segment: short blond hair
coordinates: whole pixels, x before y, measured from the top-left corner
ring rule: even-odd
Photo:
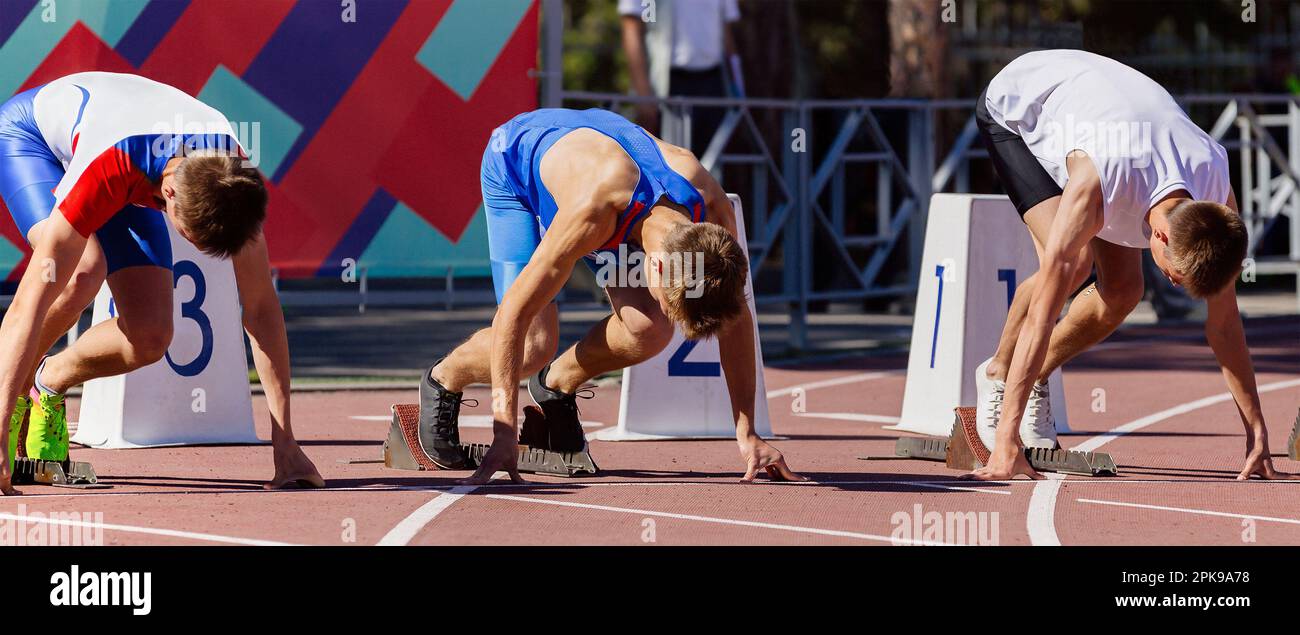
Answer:
[[[1247,251],[1248,236],[1246,228],[1239,215],[1225,205],[1209,201],[1189,201],[1180,202],[1168,215],[1169,238],[1165,253],[1170,263],[1183,276],[1182,285],[1192,297],[1202,298],[1210,296],[1233,284],[1242,267]]]
[[[746,302],[745,285],[748,278],[748,262],[743,250],[726,229],[714,223],[682,223],[674,227],[665,238],[663,248],[667,253],[681,256],[669,260],[677,262],[701,262],[703,271],[693,271],[688,268],[680,272],[666,272],[664,294],[668,317],[679,325],[686,337],[693,340],[715,336],[722,328],[739,315]],[[697,254],[703,257],[698,259],[690,257]]]
[[[260,173],[239,155],[210,151],[202,151],[186,156],[176,171],[176,216],[185,226],[187,235],[202,252],[217,258],[229,258],[259,235],[266,216],[268,193]]]

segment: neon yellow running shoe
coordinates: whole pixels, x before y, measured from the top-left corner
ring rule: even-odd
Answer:
[[[22,430],[22,426],[27,417],[32,405],[31,399],[24,396],[18,398],[9,422],[8,455],[11,470],[12,470],[16,459],[19,439]]]
[[[27,456],[34,459],[58,461],[66,460],[69,448],[66,413],[64,395],[58,395],[41,393],[36,399],[31,410],[26,444]]]

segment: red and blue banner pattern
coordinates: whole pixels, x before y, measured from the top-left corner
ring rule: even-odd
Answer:
[[[538,8],[535,0],[4,0],[0,5],[0,99],[70,73],[94,70],[135,73],[176,86],[222,111],[235,124],[245,145],[256,142],[260,167],[267,177],[271,204],[266,230],[274,264],[285,277],[335,275],[349,258],[375,276],[442,276],[452,267],[458,275],[483,275],[487,270],[487,248],[478,175],[482,153],[494,128],[517,113],[536,108],[536,84],[532,76],[538,49]],[[0,271],[12,281],[21,271],[30,252],[11,220],[0,220]]]

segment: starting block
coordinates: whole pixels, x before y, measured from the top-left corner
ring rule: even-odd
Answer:
[[[985,447],[978,435],[975,425],[975,407],[957,407],[952,431],[948,439],[917,437],[898,438],[895,448],[895,457],[901,458],[942,461],[950,468],[969,471],[983,467],[988,461],[990,450]],[[1114,476],[1118,474],[1118,468],[1108,453],[1071,451],[1062,449],[1026,448],[1024,452],[1034,470],[1093,476]]]
[[[1294,461],[1300,461],[1300,413],[1298,413],[1296,421],[1288,441],[1288,457]]]
[[[105,489],[112,486],[99,483],[95,471],[90,463],[67,460],[61,461],[41,460],[22,457],[15,459],[13,481],[14,485],[29,485],[38,484],[80,489]]]
[[[392,407],[392,420],[388,436],[383,445],[383,460],[385,466],[392,469],[430,471],[441,469],[420,449],[418,437],[419,406],[415,404],[399,404]],[[518,464],[520,472],[565,476],[594,475],[599,472],[587,446],[576,452],[561,452],[520,444]],[[489,444],[462,444],[461,449],[469,460],[469,469],[475,468],[489,449]]]

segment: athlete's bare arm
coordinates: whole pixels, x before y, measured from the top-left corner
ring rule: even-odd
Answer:
[[[0,332],[0,409],[6,414],[0,431],[0,495],[14,495],[8,450],[9,442],[8,413],[18,398],[31,388],[21,384],[41,351],[37,350],[41,325],[50,307],[63,290],[77,267],[88,240],[77,232],[57,209],[42,225],[32,258],[20,282],[10,307],[4,317]]]
[[[718,333],[719,352],[735,420],[737,441],[746,467],[743,482],[752,482],[761,470],[776,480],[803,481],[808,479],[793,472],[788,466],[782,453],[759,437],[754,427],[754,409],[756,397],[756,375],[762,370],[757,368],[755,350],[756,336],[753,317],[746,300],[738,316]],[[725,205],[709,206],[709,221],[722,225],[739,241],[734,211],[724,196]]]
[[[242,321],[252,346],[254,363],[266,395],[272,426],[274,476],[266,486],[269,490],[290,487],[324,487],[324,482],[316,468],[297,443],[291,427],[290,400],[290,357],[284,318],[279,298],[274,288],[266,242],[260,234],[254,241],[232,258],[242,309]]]
[[[498,470],[505,470],[515,482],[523,482],[517,471],[518,445],[517,400],[525,338],[528,327],[543,308],[553,301],[568,280],[575,264],[587,254],[599,248],[616,229],[617,215],[614,211],[626,207],[636,183],[636,167],[622,150],[617,150],[631,167],[631,171],[596,139],[588,137],[587,132],[608,139],[596,132],[579,130],[565,136],[547,153],[541,170],[543,179],[556,201],[559,210],[533,256],[503,296],[492,324],[491,378],[494,437],[491,447],[475,472],[465,484],[486,484]]]
[[[1296,476],[1278,472],[1274,467],[1268,445],[1268,434],[1258,394],[1255,375],[1238,307],[1234,284],[1230,285],[1219,293],[1207,299],[1207,316],[1205,327],[1207,340],[1217,360],[1246,430],[1246,462],[1237,479],[1245,480],[1256,474],[1265,479],[1290,479]],[[1238,211],[1234,194],[1227,203],[1232,210]]]
[[[1039,478],[1020,450],[1019,426],[1028,396],[1042,368],[1053,328],[1066,300],[1077,272],[1089,262],[1086,247],[1104,225],[1103,198],[1099,178],[1092,160],[1084,153],[1075,150],[1067,159],[1068,178],[1057,213],[1052,223],[1039,272],[1039,283],[1034,290],[1026,319],[1021,331],[1007,377],[1003,408],[989,465],[966,476],[983,480],[1006,480],[1020,473]]]
[[[801,481],[807,479],[790,470],[782,454],[759,437],[754,429],[755,381],[758,371],[755,350],[756,334],[754,330],[752,314],[747,301],[742,303],[741,314],[718,334],[719,351],[736,427],[736,434],[742,457],[746,464],[745,482],[752,482],[760,471],[765,471],[775,479]],[[740,240],[733,208],[723,189],[690,151],[655,138],[666,161],[673,170],[691,182],[701,194],[705,201],[707,221],[722,225],[735,239]]]

